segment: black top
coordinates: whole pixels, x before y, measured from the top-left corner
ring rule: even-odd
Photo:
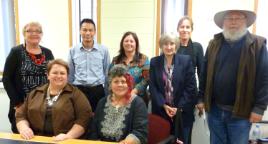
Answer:
[[[192,42],[192,40],[190,39],[187,46],[182,46],[180,45],[177,51],[177,53],[186,55],[190,55],[192,59],[192,62],[195,70],[195,72],[197,68],[198,79],[200,76],[200,74],[202,66],[204,55],[203,49],[201,44],[197,42]]]
[[[46,67],[48,62],[49,61],[54,59],[54,57],[51,51],[51,50],[41,46],[42,55],[44,55],[45,59],[45,61],[40,64],[36,64],[36,63],[32,61],[23,44],[17,46],[12,48],[7,58],[5,63],[3,77],[3,81],[4,87],[10,99],[11,105],[14,106],[19,105],[17,104],[23,103],[24,99],[29,91],[42,84],[47,83],[47,74],[46,76],[47,71]]]
[[[118,142],[126,138],[130,134],[136,136],[139,140],[141,144],[147,143],[147,136],[148,132],[147,125],[148,127],[147,109],[145,104],[143,100],[139,96],[135,96],[131,103],[125,106],[118,108],[111,106],[110,96],[101,99],[98,104],[95,113],[93,120],[90,125],[88,139],[98,140],[109,141],[114,141]]]
[[[45,136],[53,136],[54,134],[53,127],[52,112],[52,106],[50,106],[47,104],[46,112],[45,116],[44,125],[44,132],[43,132]]]

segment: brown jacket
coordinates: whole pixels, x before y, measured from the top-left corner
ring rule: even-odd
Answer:
[[[71,129],[74,124],[77,124],[81,126],[86,130],[92,113],[91,107],[87,99],[82,92],[75,87],[69,84],[67,84],[64,88],[61,94],[58,99],[54,104],[52,111],[52,123],[55,136],[60,133],[67,133]],[[29,122],[30,126],[36,135],[43,135],[44,123],[46,111],[46,95],[48,84],[42,86],[37,88],[30,92],[24,103],[21,107],[16,110],[16,123],[22,120],[26,120]]]

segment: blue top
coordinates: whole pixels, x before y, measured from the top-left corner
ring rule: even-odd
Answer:
[[[83,47],[82,43],[79,44],[71,49],[70,50],[69,57],[68,59],[70,71],[69,76],[69,82],[75,85],[96,86],[96,85],[105,84],[107,77],[109,67],[110,63],[110,58],[108,50],[105,46],[98,44],[94,42],[94,44],[92,49],[88,50]]]
[[[239,64],[241,49],[243,46],[245,39],[244,37],[243,39],[230,43],[224,40],[221,46],[216,59],[216,64],[214,78],[214,82],[212,100],[213,101],[217,104],[222,105],[226,105],[231,106],[234,104],[236,96],[236,87],[237,75]]]

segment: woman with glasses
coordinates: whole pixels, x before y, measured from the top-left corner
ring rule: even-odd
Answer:
[[[55,58],[50,50],[40,45],[41,37],[42,39],[43,33],[42,26],[37,22],[31,22],[27,24],[23,27],[24,44],[19,45],[12,48],[6,60],[4,68],[3,77],[3,81],[4,87],[10,99],[10,105],[9,112],[8,116],[11,124],[11,128],[13,132],[17,133],[16,125],[15,120],[15,109],[21,106],[27,94],[33,89],[38,86],[42,84],[47,83],[47,68],[46,68],[48,61],[49,61]]]

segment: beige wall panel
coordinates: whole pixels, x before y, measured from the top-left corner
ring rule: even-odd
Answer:
[[[102,18],[111,17],[120,18],[124,18],[143,17],[148,17],[146,18],[152,17],[152,16],[154,13],[154,5],[153,1],[147,1],[133,2],[126,1],[122,2],[110,2],[102,3],[102,12],[105,13],[106,13],[106,15],[102,15]],[[112,8],[112,12],[111,10]],[[145,10],[147,11],[144,11]]]
[[[121,38],[126,31],[132,31],[136,32],[139,38],[140,44],[140,51],[150,57],[154,56],[155,52],[155,41],[156,14],[156,1],[152,0],[102,0],[101,5],[101,42],[108,47],[111,57],[117,56],[118,52]]]
[[[40,22],[43,27],[44,32],[41,44],[42,45],[51,49],[53,53],[56,58],[60,58],[67,59],[67,57],[69,49],[69,25],[68,4],[68,0],[18,0],[19,20],[19,31],[21,32],[22,29],[25,24],[31,21],[36,21]],[[21,33],[20,36],[21,44],[23,41],[23,37]]]
[[[106,32],[105,33],[111,34],[118,33],[122,33],[122,34],[127,31],[133,31],[137,33],[152,33],[152,32],[154,29],[153,25],[154,25],[153,19],[151,18],[123,18],[117,19],[111,18],[107,18],[102,20],[102,30]],[[110,27],[105,27],[108,26]]]
[[[141,34],[137,33],[138,37],[139,37],[140,47],[140,52],[144,53],[145,54],[149,57],[149,56],[152,57],[151,55],[154,54],[155,50],[155,48],[150,44],[154,42],[154,35],[150,34]],[[109,46],[106,44],[103,45],[108,46],[111,59],[115,56],[119,54],[118,53],[120,47],[120,43],[123,33],[121,34],[113,34],[109,35]],[[114,47],[111,47],[112,46]]]
[[[102,44],[108,47],[111,59],[111,61],[113,57],[117,55],[119,50],[121,37],[122,37],[122,34],[118,33],[116,34],[110,34],[108,35],[109,37],[106,36],[106,37],[104,40],[103,36],[104,38],[103,33],[102,36]]]
[[[143,34],[139,36],[140,42],[140,51],[145,54],[149,57],[150,57],[150,58],[155,56],[155,45],[152,44],[155,44],[155,38],[153,34]]]

